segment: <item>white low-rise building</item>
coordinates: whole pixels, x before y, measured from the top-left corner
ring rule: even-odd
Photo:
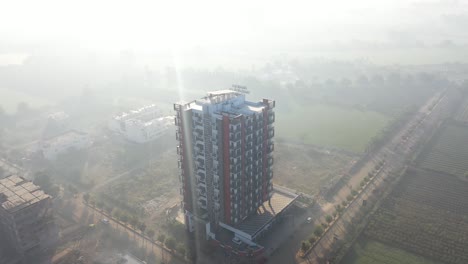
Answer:
[[[155,140],[163,135],[167,132],[168,128],[172,126],[174,121],[174,116],[161,117],[161,111],[154,105],[149,105],[136,110],[131,111],[115,117],[109,122],[108,128],[112,131],[123,136],[127,140],[138,143],[143,143]]]
[[[67,152],[71,150],[76,150],[87,149],[92,145],[92,141],[89,135],[87,133],[71,130],[57,136],[47,139],[42,140],[41,145],[41,149],[44,157],[48,160],[55,160],[59,155]]]

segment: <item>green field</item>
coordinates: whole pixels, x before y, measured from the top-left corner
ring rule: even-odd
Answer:
[[[358,242],[356,242],[340,264],[436,264],[438,263],[400,249],[396,248],[371,240],[365,238],[361,238]]]
[[[277,111],[277,116],[275,124],[277,138],[281,138],[297,142],[322,146],[335,147],[356,152],[363,152],[369,141],[374,136],[388,123],[389,118],[376,112],[366,111],[362,111],[350,108],[344,108],[336,106],[320,104],[315,104],[308,106],[295,106],[284,112]]]

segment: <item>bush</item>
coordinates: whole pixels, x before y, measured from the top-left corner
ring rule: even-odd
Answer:
[[[363,181],[361,181],[360,186],[363,187],[364,187],[366,183]]]
[[[339,204],[334,206],[336,207],[335,208],[337,212],[341,212],[343,209],[341,205]]]
[[[310,244],[314,244],[317,239],[315,236],[311,236],[311,238],[310,236],[308,240]]]
[[[186,252],[186,249],[184,245],[185,244],[179,243],[176,248],[177,252],[178,252],[183,256],[185,256]]]
[[[359,193],[355,190],[352,190],[351,193],[351,195],[355,196]]]
[[[315,236],[320,237],[322,235],[323,231],[324,231],[322,226],[318,225],[317,224],[314,230],[314,235],[317,235]]]
[[[346,201],[342,201],[342,206],[345,207],[347,206],[347,202]]]
[[[326,223],[321,223],[321,225],[325,230],[328,226],[328,224]]]
[[[373,172],[369,172],[367,177],[371,178],[375,175],[374,174]]]
[[[175,249],[176,246],[176,242],[174,238],[170,237],[166,239],[164,244],[165,244],[166,247],[171,250],[171,251]]]
[[[334,219],[336,216],[337,218],[338,212],[338,211],[334,211],[333,214]]]
[[[327,223],[331,223],[333,221],[333,217],[331,215],[327,215],[325,218]]]

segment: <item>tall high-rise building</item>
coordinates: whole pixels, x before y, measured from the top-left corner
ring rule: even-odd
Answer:
[[[275,113],[272,109],[276,106],[274,101],[265,99],[259,102],[251,102],[246,100],[244,93],[230,90],[224,90],[209,93],[206,97],[191,102],[174,104],[174,109],[176,113],[175,123],[177,128],[176,137],[178,141],[177,152],[179,156],[178,165],[180,169],[181,193],[183,197],[182,206],[184,210],[186,227],[190,231],[196,230],[198,226],[202,226],[208,236],[214,236],[214,232],[220,225],[234,226],[240,223],[249,216],[257,212],[258,208],[272,197],[273,191],[273,173],[272,169],[273,161],[272,153],[274,148],[273,142]]]

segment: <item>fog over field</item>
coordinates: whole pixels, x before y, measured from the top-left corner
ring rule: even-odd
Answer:
[[[0,207],[0,263],[119,263],[133,256],[149,263],[377,263],[468,264],[468,218],[466,203],[468,184],[468,0],[240,0],[236,1],[142,0],[14,0],[0,3]],[[23,220],[3,207],[14,206],[13,195],[20,184],[32,184],[43,191],[44,214],[24,212],[38,225],[51,225],[31,232],[19,222],[9,227],[6,223]],[[286,206],[275,208],[278,194]],[[47,235],[33,232],[52,231]]]

